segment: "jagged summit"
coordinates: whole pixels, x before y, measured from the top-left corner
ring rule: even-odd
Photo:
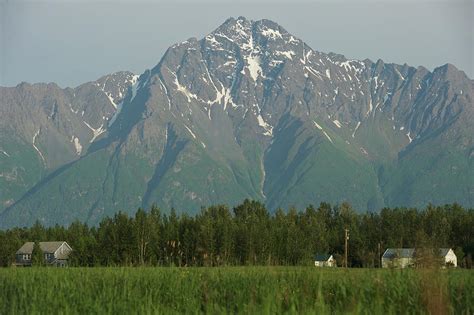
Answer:
[[[271,20],[263,19],[256,21],[249,20],[241,16],[236,19],[232,18],[227,19],[224,23],[210,34],[223,34],[230,35],[232,40],[237,40],[243,36],[247,38],[253,34],[251,33],[260,34],[271,39],[282,38],[288,36],[292,36],[281,26],[277,23]]]
[[[423,86],[429,84],[436,72],[432,73],[422,68],[416,69],[407,65],[386,64],[379,58],[375,63],[367,59],[363,61],[346,59],[343,55],[332,53],[325,54],[313,50],[302,41],[290,34],[282,27],[270,20],[251,21],[243,17],[228,19],[220,26],[201,40],[193,38],[171,47],[157,66],[149,73],[143,74],[133,90],[133,100],[135,95],[150,88],[150,84],[166,96],[165,103],[170,111],[175,111],[186,119],[191,120],[201,111],[210,120],[218,107],[226,112],[237,125],[249,119],[254,120],[264,136],[273,138],[273,131],[283,115],[290,112],[308,118],[340,127],[347,124],[352,137],[356,135],[360,126],[366,121],[387,112],[389,117],[400,131],[405,130],[405,137],[408,143],[419,138],[427,127],[428,121],[419,118],[418,109],[409,107],[399,110],[400,99],[425,99],[426,95],[421,93]],[[277,100],[284,95],[291,95],[291,100]],[[412,117],[409,123],[401,122],[408,117]],[[446,116],[445,111],[435,117]],[[192,109],[190,103],[197,108]]]
[[[236,18],[238,19],[231,18],[227,20],[218,28],[206,36],[204,40],[213,42],[216,41],[221,43],[226,41],[234,44],[240,47],[243,51],[247,51],[277,44],[282,45],[286,45],[303,44],[301,40],[290,34],[281,26],[270,20],[264,19],[256,21],[247,20],[247,19],[243,17]]]

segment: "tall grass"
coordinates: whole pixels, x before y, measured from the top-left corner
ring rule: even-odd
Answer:
[[[474,273],[466,270],[437,270],[432,274],[424,274],[414,270],[346,269],[320,269],[305,267],[223,267],[219,268],[70,268],[64,269],[42,268],[13,268],[0,270],[0,314],[122,314],[225,313],[270,314],[280,313],[297,314],[353,313],[364,314],[422,314],[430,312],[437,306],[443,313],[470,314],[474,313]]]

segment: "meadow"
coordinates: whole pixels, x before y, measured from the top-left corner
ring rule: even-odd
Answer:
[[[189,268],[157,267],[56,268],[35,267],[31,268],[0,268],[0,314],[121,314],[226,313],[271,314],[279,313],[296,314],[352,313],[359,314],[444,314],[474,314],[474,272],[467,270],[442,270],[436,269],[414,270],[360,269],[322,269],[311,267],[237,267]]]

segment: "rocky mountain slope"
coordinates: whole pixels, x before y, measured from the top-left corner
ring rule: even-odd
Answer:
[[[86,83],[74,89],[70,88],[62,89],[53,83],[47,84],[33,84],[23,83],[15,87],[9,88],[0,87],[0,209],[7,207],[13,203],[45,176],[52,171],[70,163],[84,155],[91,143],[106,130],[109,121],[116,112],[117,103],[121,102],[128,90],[138,77],[129,72],[121,72],[105,76],[94,82]]]
[[[473,81],[449,63],[431,72],[422,67],[414,68],[407,65],[386,64],[381,60],[349,60],[340,55],[317,52],[271,20],[254,21],[233,17],[200,41],[193,38],[169,48],[159,63],[136,79],[129,73],[127,78],[102,79],[84,87],[96,90],[73,102],[75,90],[61,90],[52,85],[18,86],[13,93],[23,95],[23,90],[35,89],[44,96],[31,103],[40,116],[20,132],[13,129],[12,135],[21,135],[24,151],[17,151],[18,157],[29,156],[26,166],[7,165],[0,159],[3,173],[14,167],[35,170],[35,185],[25,193],[20,193],[3,202],[6,208],[0,215],[0,226],[30,224],[38,219],[47,224],[65,224],[77,219],[94,224],[101,218],[121,210],[129,212],[155,203],[167,211],[172,207],[193,214],[203,205],[219,203],[235,204],[247,197],[262,200],[271,208],[303,207],[311,203],[348,201],[361,211],[378,209],[384,206],[422,206],[429,202],[436,203],[457,202],[474,207],[474,134]],[[0,111],[21,120],[22,115],[10,109],[21,101],[20,96],[5,98],[8,92],[3,88]],[[82,110],[94,107],[93,116],[82,122]],[[56,124],[53,117],[62,116],[66,119]],[[2,151],[13,150],[1,141]],[[65,152],[51,150],[53,146]]]

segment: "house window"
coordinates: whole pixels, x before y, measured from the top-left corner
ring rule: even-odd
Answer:
[[[28,261],[26,260],[31,260],[31,254],[23,254],[22,257],[23,260]]]

